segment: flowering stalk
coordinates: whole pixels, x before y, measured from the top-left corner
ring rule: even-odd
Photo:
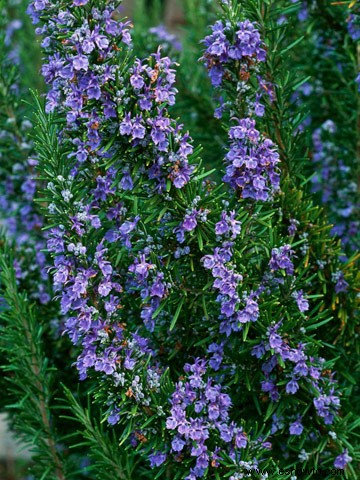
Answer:
[[[11,428],[15,430],[16,436],[30,449],[34,462],[31,466],[31,473],[45,479],[75,479],[78,465],[85,461],[81,447],[69,454],[67,435],[72,432],[60,416],[65,412],[59,404],[61,394],[58,387],[62,383],[74,387],[76,380],[70,368],[63,360],[72,358],[71,348],[64,338],[59,337],[59,314],[57,302],[50,301],[54,294],[48,271],[49,258],[44,252],[47,234],[42,231],[44,220],[40,206],[33,201],[36,194],[36,183],[41,184],[36,171],[37,160],[31,136],[32,124],[28,119],[31,112],[25,107],[26,85],[24,65],[17,62],[22,56],[23,51],[22,38],[14,39],[16,29],[20,24],[26,32],[26,25],[14,19],[0,33],[0,89],[1,121],[0,150],[1,160],[0,219],[4,237],[1,241],[0,293],[1,303],[1,367],[3,374],[1,378],[1,410],[7,414]],[[6,23],[8,10],[18,18],[20,7],[14,5],[3,11],[2,23]]]

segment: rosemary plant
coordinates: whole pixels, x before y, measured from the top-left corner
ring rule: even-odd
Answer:
[[[36,288],[20,276],[17,262],[23,252],[21,244],[2,256],[2,278],[5,302],[3,330],[12,387],[45,414],[41,424],[35,411],[29,419],[19,403],[14,419],[28,441],[38,427],[39,478],[198,479],[282,478],[283,474],[310,479],[315,471],[328,480],[339,474],[355,480],[359,457],[357,440],[358,418],[351,411],[358,398],[356,360],[359,349],[357,326],[359,276],[356,250],[344,253],[344,244],[333,235],[325,213],[315,202],[308,186],[311,166],[305,107],[294,103],[294,95],[303,91],[308,78],[300,60],[298,69],[292,69],[302,37],[293,16],[301,5],[263,0],[186,1],[187,24],[176,34],[156,25],[161,13],[158,3],[149,23],[135,15],[135,34],[132,23],[121,16],[121,0],[35,0],[28,8],[43,50],[42,73],[47,89],[44,99],[35,95],[33,143],[36,170],[31,170],[32,195],[25,198],[41,220],[42,232],[31,231],[26,239],[37,251],[35,236],[41,236],[43,255],[53,285],[44,277],[49,297],[40,308],[41,297],[28,300]],[[15,179],[25,193],[23,176]],[[19,327],[13,332],[9,327],[12,321]],[[51,352],[44,344],[51,337]],[[72,377],[76,370],[82,383]],[[16,135],[8,143],[16,146]]]

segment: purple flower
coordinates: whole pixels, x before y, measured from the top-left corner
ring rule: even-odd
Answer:
[[[299,291],[297,291],[292,294],[293,298],[295,298],[297,304],[300,311],[300,312],[304,312],[308,310],[309,308],[309,303],[307,299],[305,297],[304,299],[303,291],[301,290]]]
[[[226,173],[223,180],[228,183],[236,190],[240,192],[243,198],[251,198],[258,200],[266,201],[270,198],[270,194],[276,192],[279,188],[280,179],[278,165],[280,159],[276,147],[270,139],[263,139],[258,130],[255,129],[255,121],[249,118],[237,119],[238,124],[229,130],[230,148],[226,156]]]
[[[121,122],[120,127],[120,131],[121,135],[132,135],[133,126],[132,123],[131,119],[131,115],[130,113],[126,113],[126,114],[123,121]]]
[[[278,388],[277,387],[274,383],[273,381],[268,379],[269,380],[263,381],[261,383],[261,388],[263,392],[268,392],[272,401],[277,402],[279,398]]]
[[[145,137],[146,131],[144,126],[142,122],[142,118],[139,114],[135,119],[132,120],[132,139],[142,139]]]
[[[217,65],[214,66],[209,69],[209,75],[211,82],[214,87],[219,87],[222,83],[223,78],[224,74],[224,70],[221,66]]]
[[[48,6],[49,2],[49,0],[35,0],[33,4],[35,10],[39,11],[43,10]]]
[[[236,220],[235,217],[236,214],[235,211],[230,212],[229,216],[225,210],[221,214],[221,219],[215,226],[215,233],[218,235],[225,235],[231,232],[231,238],[234,239],[240,234],[241,230],[241,222]]]
[[[292,250],[290,245],[284,245],[283,247],[277,248],[272,249],[271,258],[269,262],[269,266],[271,270],[276,271],[282,268],[289,275],[293,275],[294,271],[294,266],[291,258],[292,258],[294,251]]]
[[[251,354],[257,358],[262,358],[265,354],[266,352],[264,344],[261,342],[260,344],[253,347]]]
[[[279,417],[275,414],[273,414],[272,418],[272,422],[271,433],[273,434],[277,432],[279,430],[283,429],[284,425],[283,421],[283,417]]]
[[[195,229],[197,225],[197,218],[198,212],[195,210],[192,211],[192,212],[186,215],[182,224],[182,228],[183,227],[185,231],[189,232]]]
[[[158,451],[149,455],[150,464],[151,468],[158,467],[163,464],[166,460],[167,456],[167,454]]]
[[[179,452],[182,451],[186,443],[181,437],[177,436],[172,440],[172,447],[173,451]],[[168,427],[169,429],[169,426]]]
[[[246,434],[241,430],[243,429],[237,429],[236,433],[235,434],[235,444],[237,448],[246,448],[248,441]]]
[[[237,320],[241,323],[256,322],[258,319],[260,314],[259,307],[259,306],[256,300],[256,295],[252,293],[249,297],[246,298],[246,304],[245,308],[242,309],[237,312],[236,316]]]
[[[173,171],[170,175],[173,181],[175,187],[179,189],[182,188],[189,182],[191,173],[192,173],[195,167],[188,164],[184,162],[182,166],[179,168]]]
[[[335,291],[338,295],[338,293],[347,292],[349,285],[347,281],[345,279],[344,274],[342,271],[338,271],[334,274],[333,275],[333,281],[335,281],[336,282],[335,287]]]
[[[333,388],[329,394],[322,393],[316,398],[314,398],[313,402],[316,409],[318,415],[324,419],[325,424],[332,424],[334,420],[334,414],[338,411],[340,404],[339,396],[333,395]]]
[[[293,379],[289,381],[286,386],[286,392],[292,394],[294,394],[298,391],[299,387],[298,382],[294,379]]]
[[[298,419],[290,425],[290,430],[289,430],[291,435],[297,435],[297,436],[302,434],[304,428],[302,424],[301,423],[300,419]]]
[[[145,83],[144,79],[141,75],[143,70],[141,62],[138,58],[135,62],[135,65],[133,69],[133,73],[130,78],[130,82],[133,88],[140,90],[140,89],[144,87]]]
[[[224,347],[222,342],[222,344],[212,343],[208,348],[207,352],[212,353],[212,357],[210,358],[209,363],[210,367],[215,371],[218,371],[221,365],[223,359]]]
[[[77,55],[72,58],[72,61],[74,69],[80,71],[78,70],[82,70],[87,71],[89,67],[89,61],[87,56],[83,55]]]
[[[278,351],[283,345],[283,341],[281,337],[277,332],[280,326],[280,324],[278,324],[273,327],[268,328],[269,342],[270,347],[276,351]]]
[[[349,463],[352,461],[352,457],[348,455],[348,451],[347,449],[343,449],[345,450],[338,456],[336,458],[334,462],[334,467],[340,469],[345,469],[348,463]]]
[[[288,229],[289,234],[290,236],[294,236],[298,228],[299,222],[295,219],[290,219],[290,225]]]
[[[118,423],[120,420],[120,414],[118,410],[119,409],[116,409],[112,411],[110,415],[109,415],[107,420],[110,425],[114,425]]]

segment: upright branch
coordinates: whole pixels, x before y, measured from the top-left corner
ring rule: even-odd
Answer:
[[[0,258],[0,277],[3,300],[5,304],[1,316],[3,323],[1,345],[2,352],[6,354],[7,364],[2,367],[10,384],[9,388],[16,403],[10,407],[16,409],[15,424],[15,429],[20,438],[29,446],[35,463],[34,470],[47,479],[68,480],[63,457],[58,449],[60,439],[53,426],[52,411],[54,388],[54,378],[56,373],[49,365],[43,350],[43,327],[37,318],[34,306],[30,304],[25,294],[19,292],[14,273],[11,254],[7,252],[2,254]]]

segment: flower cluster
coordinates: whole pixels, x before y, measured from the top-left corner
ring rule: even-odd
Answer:
[[[280,159],[275,145],[270,139],[264,138],[256,128],[255,120],[248,118],[237,120],[238,125],[231,127],[229,132],[230,144],[229,151],[226,156],[226,173],[224,177],[224,181],[230,184],[240,194],[242,198],[250,198],[264,201],[268,200],[271,194],[279,190],[280,178],[278,166]]]
[[[170,415],[166,421],[166,428],[175,433],[171,443],[171,453],[178,457],[186,450],[189,450],[191,456],[196,458],[196,465],[185,479],[192,480],[203,477],[206,469],[211,465],[216,468],[219,464],[220,446],[213,449],[209,446],[213,437],[219,437],[221,442],[227,445],[227,453],[234,461],[237,457],[236,450],[246,448],[248,441],[246,433],[234,423],[230,421],[229,410],[232,405],[231,399],[228,394],[224,393],[222,387],[210,379],[206,380],[204,376],[208,367],[207,362],[203,359],[197,358],[193,364],[186,364],[184,368],[187,377],[177,383],[175,391],[172,396]]]
[[[202,258],[204,268],[210,270],[214,279],[213,288],[219,292],[216,300],[221,306],[221,316],[220,333],[225,333],[228,337],[232,331],[237,332],[241,330],[243,324],[257,321],[259,314],[259,308],[257,302],[258,294],[253,292],[249,295],[239,296],[239,288],[243,279],[242,275],[236,272],[236,266],[230,263],[233,256],[233,247],[234,243],[229,241],[224,241],[221,247],[215,248],[214,253],[206,256]],[[234,240],[241,230],[240,223],[234,219],[234,211],[229,214],[224,210],[221,216],[221,220],[216,224],[215,229],[216,234],[221,235],[225,235],[231,232]]]
[[[323,358],[314,358],[306,354],[306,346],[300,343],[296,348],[292,348],[287,341],[283,339],[279,333],[282,324],[276,324],[268,329],[266,341],[261,343],[253,348],[252,353],[256,358],[265,360],[261,368],[266,378],[261,384],[262,391],[269,395],[270,399],[274,402],[279,402],[280,398],[280,393],[277,384],[277,376],[276,367],[281,364],[286,370],[287,382],[285,386],[285,393],[289,395],[295,395],[300,387],[300,383],[307,382],[311,384],[314,390],[313,403],[318,416],[324,419],[324,423],[329,425],[333,423],[335,414],[337,413],[340,403],[339,398],[334,392],[334,382],[332,378],[327,378],[322,374],[325,370],[323,366],[324,362]],[[301,422],[297,417],[296,424],[299,428],[295,431],[290,425],[290,433],[300,435],[304,428],[300,428]]]
[[[271,256],[269,263],[269,268],[270,266],[271,271],[275,272],[279,270],[284,270],[288,276],[294,274],[294,267],[293,262],[291,257],[294,253],[290,245],[284,245],[283,247],[277,248],[272,249]]]
[[[201,209],[195,208],[199,198],[195,197],[194,201],[192,203],[191,207],[187,209],[183,220],[179,226],[175,227],[173,231],[176,235],[176,239],[180,244],[184,243],[185,239],[185,233],[194,231],[198,224],[198,222],[206,222],[209,211],[206,209],[199,208]]]
[[[235,33],[233,33],[233,28],[230,23],[225,23],[222,21],[217,21],[212,27],[212,34],[208,36],[203,40],[206,47],[207,47],[203,58],[208,69],[210,78],[213,86],[217,87],[221,86],[224,78],[232,73],[232,65],[236,62],[240,62],[239,76],[245,79],[249,78],[249,72],[256,70],[257,62],[265,62],[266,54],[259,32],[254,24],[247,20],[237,24],[237,28]]]
[[[226,173],[223,180],[238,192],[242,198],[248,198],[265,201],[269,199],[273,193],[279,190],[280,178],[278,165],[280,158],[275,144],[256,129],[256,122],[251,116],[263,117],[266,108],[260,102],[262,96],[265,91],[269,96],[272,89],[262,77],[260,70],[261,63],[265,61],[266,54],[263,43],[255,24],[248,21],[240,22],[235,29],[231,24],[225,24],[219,20],[212,28],[214,32],[203,41],[207,48],[203,58],[207,67],[212,84],[216,87],[222,87],[225,79],[230,89],[236,87],[238,99],[248,116],[241,118],[233,118],[235,125],[229,129],[230,147],[225,159]],[[216,118],[221,118],[225,107],[224,100],[220,99],[222,103],[215,113]],[[249,84],[249,80],[255,77],[258,87],[254,94]]]
[[[345,279],[344,274],[342,271],[338,270],[332,274],[332,280],[335,284],[335,293],[347,292],[348,290],[349,285],[347,281]]]
[[[131,40],[128,28],[129,24],[116,22],[111,19],[111,8],[100,13],[95,9],[93,13],[98,22],[96,28],[92,29],[90,24],[86,21],[76,28],[76,20],[74,14],[68,10],[63,12],[42,27],[37,29],[37,33],[45,36],[42,45],[45,50],[49,52],[48,62],[43,65],[42,72],[46,82],[52,86],[47,95],[47,112],[52,111],[62,103],[69,108],[67,119],[70,125],[77,121],[86,121],[89,127],[89,133],[93,130],[90,143],[82,145],[83,149],[89,147],[93,150],[98,144],[98,128],[92,128],[96,120],[82,114],[83,105],[94,100],[100,100],[103,106],[105,119],[115,116],[115,103],[109,99],[109,95],[104,88],[110,80],[114,79],[116,74],[116,67],[107,65],[106,62],[115,56],[117,50],[113,48],[121,41],[128,45]],[[62,34],[68,38],[61,49],[66,51],[62,54],[56,51],[55,34]],[[38,16],[49,7],[43,2],[36,2],[31,6]],[[97,68],[92,64],[91,59],[95,54],[99,55]]]
[[[144,302],[140,316],[148,330],[154,331],[155,324],[153,316],[160,304],[161,300],[165,298],[168,294],[168,288],[172,285],[165,282],[163,273],[159,272],[155,264],[149,263],[146,260],[146,254],[142,253],[136,258],[134,263],[128,267],[129,272],[133,273],[133,277],[130,282],[129,287],[132,289],[140,289],[140,295]]]
[[[172,63],[168,57],[161,58],[160,50],[145,61],[136,58],[130,71],[129,88],[119,89],[115,98],[109,92],[108,84],[117,82],[120,67],[113,59],[118,58],[118,52],[131,45],[130,22],[115,21],[113,15],[116,2],[111,2],[102,10],[93,7],[90,18],[78,26],[75,13],[70,10],[57,14],[42,27],[37,29],[37,33],[45,36],[42,45],[48,55],[48,63],[44,63],[42,71],[45,81],[52,86],[47,95],[47,112],[53,111],[57,107],[65,108],[68,128],[76,133],[80,124],[86,128],[86,140],[74,135],[72,142],[77,148],[74,156],[81,165],[84,161],[99,162],[107,153],[102,146],[102,125],[120,116],[120,134],[129,140],[133,146],[145,147],[149,145],[149,157],[153,162],[148,171],[149,178],[159,180],[159,188],[163,188],[167,176],[172,180],[177,188],[181,188],[188,180],[192,169],[188,164],[188,157],[192,152],[189,136],[181,132],[182,127],[168,117],[165,105],[173,105],[177,89],[173,88],[175,77]],[[35,20],[49,10],[46,2],[35,2],[30,8]],[[67,38],[59,52],[55,42],[57,34]],[[174,146],[170,156],[169,145],[171,141]],[[166,175],[161,175],[161,169],[166,169]],[[95,19],[96,27],[91,27]]]
[[[170,178],[176,188],[182,188],[189,180],[193,169],[188,162],[188,157],[194,152],[188,133],[182,133],[182,126],[170,119],[164,104],[173,105],[175,101],[175,95],[177,91],[174,87],[175,76],[171,60],[167,57],[161,58],[160,50],[150,58],[154,60],[152,67],[146,62],[135,60],[134,66],[131,70],[130,83],[133,89],[133,95],[136,99],[136,105],[141,113],[134,116],[128,111],[120,124],[120,134],[129,138],[133,146],[148,147],[149,157],[153,164],[148,171],[149,179],[157,179],[159,183],[159,189],[165,190],[166,178]],[[162,173],[165,169],[166,175]]]

